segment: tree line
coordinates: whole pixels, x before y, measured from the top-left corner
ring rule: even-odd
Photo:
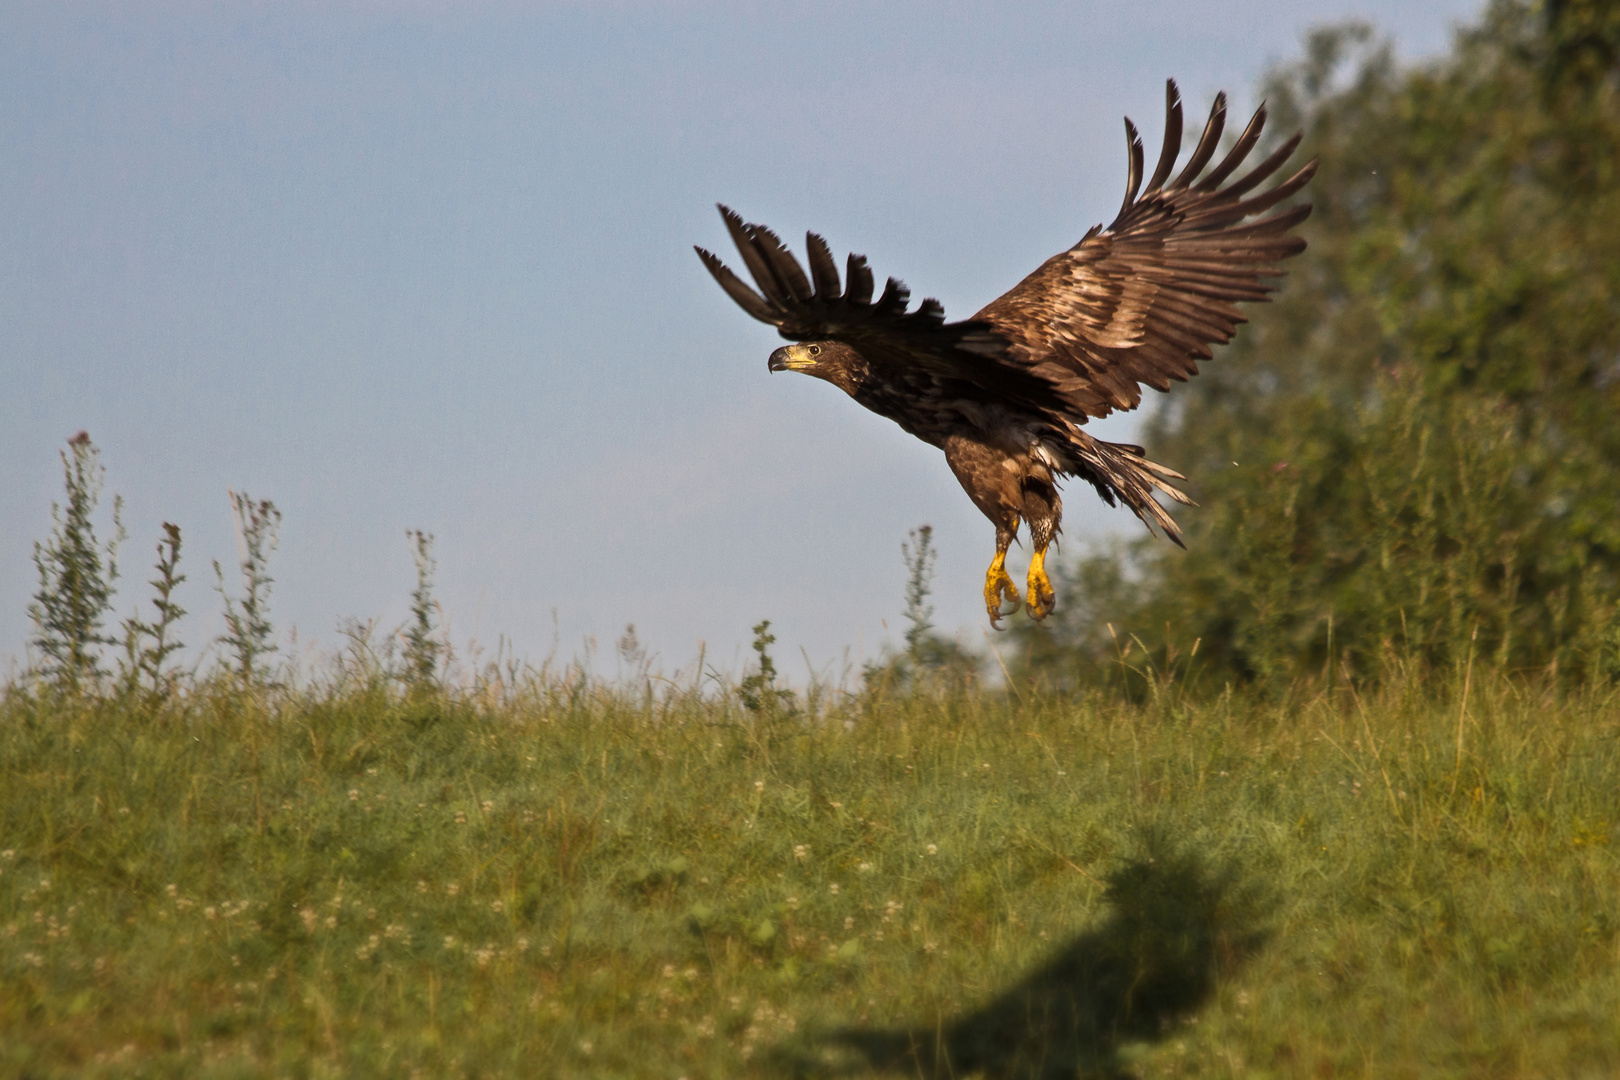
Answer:
[[[1316,207],[1302,231],[1309,242],[1270,303],[1249,306],[1250,325],[1188,385],[1176,386],[1147,425],[1151,455],[1191,476],[1198,508],[1179,511],[1188,551],[1142,540],[1091,551],[1066,567],[1068,607],[1045,628],[1021,628],[1018,652],[1024,673],[1066,684],[1165,678],[1174,670],[1202,673],[1213,685],[1378,678],[1397,667],[1439,670],[1477,663],[1560,680],[1620,674],[1620,134],[1620,6],[1607,0],[1496,0],[1440,60],[1403,67],[1365,25],[1314,32],[1300,60],[1269,75],[1264,88],[1275,134],[1301,130],[1322,168],[1304,196]]]

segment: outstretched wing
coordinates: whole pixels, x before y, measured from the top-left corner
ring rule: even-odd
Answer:
[[[1267,299],[1282,260],[1305,249],[1305,240],[1288,232],[1310,214],[1309,204],[1273,210],[1307,184],[1317,168],[1315,159],[1268,192],[1248,194],[1278,171],[1299,145],[1298,133],[1224,188],[1258,143],[1267,113],[1262,105],[1230,151],[1210,173],[1201,175],[1213,157],[1225,123],[1225,94],[1218,95],[1205,130],[1187,165],[1171,180],[1182,137],[1182,110],[1174,80],[1167,82],[1167,122],[1162,152],[1153,174],[1142,193],[1143,147],[1134,125],[1126,119],[1129,171],[1126,197],[1118,217],[1106,229],[1094,228],[1074,247],[1055,256],[975,316],[1012,342],[1002,362],[1021,367],[1049,382],[1072,415],[1098,417],[1139,405],[1142,383],[1162,390],[1197,373],[1197,360],[1211,358],[1210,345],[1228,341],[1245,318],[1234,303]]]
[[[1036,407],[1050,398],[1051,389],[1037,372],[1001,361],[1009,342],[986,323],[977,321],[945,323],[942,304],[929,298],[909,312],[909,289],[891,276],[880,296],[873,301],[874,277],[863,255],[849,254],[843,284],[828,244],[816,233],[807,234],[810,274],[772,230],[747,222],[723,204],[718,208],[758,291],[744,282],[715,255],[700,246],[694,249],[717,282],[750,316],[777,327],[783,337],[793,341],[838,340],[854,345],[871,364],[893,376],[922,376],[969,386]]]
[[[819,234],[806,234],[812,276],[807,277],[802,266],[772,230],[760,225],[745,223],[739,215],[722,204],[719,211],[759,292],[744,283],[712,253],[699,246],[694,249],[722,288],[752,317],[773,325],[789,340],[820,340],[838,336],[882,334],[929,335],[943,326],[943,309],[936,300],[925,300],[916,311],[908,312],[909,291],[903,283],[890,277],[880,298],[873,303],[874,278],[864,256],[850,253],[847,262],[848,291],[844,291],[832,253]]]

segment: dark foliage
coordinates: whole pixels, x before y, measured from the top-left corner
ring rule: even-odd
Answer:
[[[1343,27],[1314,34],[1303,62],[1275,73],[1265,89],[1280,131],[1304,127],[1307,151],[1321,158],[1305,252],[1275,303],[1252,310],[1253,326],[1156,414],[1146,440],[1154,455],[1193,478],[1201,508],[1182,512],[1189,553],[1136,543],[1067,569],[1090,590],[1048,635],[1025,633],[1026,664],[1058,681],[1092,682],[1144,660],[1162,674],[1172,651],[1200,647],[1192,671],[1216,689],[1228,681],[1381,677],[1395,665],[1460,666],[1471,651],[1503,670],[1582,678],[1614,673],[1620,573],[1620,261],[1620,20],[1613,5],[1569,0],[1544,6],[1510,0],[1494,4],[1440,62],[1403,70],[1364,27]]]

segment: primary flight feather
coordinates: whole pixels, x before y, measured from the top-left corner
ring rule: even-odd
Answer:
[[[1060,479],[1083,478],[1112,506],[1121,500],[1147,525],[1180,544],[1180,529],[1153,495],[1190,503],[1170,482],[1184,476],[1145,457],[1143,448],[1095,439],[1081,429],[1088,420],[1138,406],[1143,384],[1162,390],[1190,377],[1245,320],[1236,303],[1266,300],[1282,260],[1305,249],[1305,240],[1289,232],[1310,214],[1310,205],[1283,205],[1315,174],[1315,159],[1263,193],[1251,194],[1283,167],[1301,141],[1298,133],[1239,176],[1266,122],[1264,106],[1210,172],[1225,122],[1225,94],[1217,95],[1208,123],[1188,163],[1172,178],[1182,138],[1182,110],[1176,84],[1169,81],[1164,145],[1154,172],[1143,187],[1144,147],[1130,119],[1125,120],[1129,165],[1125,202],[1112,224],[1094,229],[965,322],[946,323],[942,306],[931,298],[909,311],[909,290],[893,277],[874,301],[874,277],[863,256],[849,255],[842,278],[827,243],[813,232],[807,236],[809,274],[774,233],[720,206],[722,217],[757,291],[701,246],[696,251],[718,283],[745,311],[796,343],[773,351],[767,367],[815,375],[944,452],[948,464],[974,503],[996,526],[996,551],[983,592],[992,625],[1019,605],[1019,593],[1005,570],[1006,552],[1024,521],[1034,550],[1028,576],[1027,611],[1040,620],[1056,601],[1043,561],[1061,523]]]

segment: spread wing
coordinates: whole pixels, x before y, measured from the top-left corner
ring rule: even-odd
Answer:
[[[1298,133],[1229,184],[1259,140],[1267,113],[1262,106],[1221,162],[1205,175],[1225,125],[1225,94],[1218,95],[1202,137],[1185,167],[1171,180],[1182,137],[1182,110],[1174,80],[1167,82],[1167,122],[1162,153],[1142,193],[1143,147],[1134,125],[1126,119],[1129,162],[1127,193],[1119,215],[1106,229],[1094,228],[1074,247],[1055,256],[975,316],[1012,343],[1001,362],[1023,368],[1049,382],[1070,413],[1098,417],[1139,405],[1142,383],[1163,391],[1197,373],[1197,360],[1211,358],[1210,345],[1228,341],[1245,318],[1234,303],[1267,299],[1282,260],[1305,249],[1305,240],[1288,232],[1310,214],[1309,204],[1273,210],[1307,184],[1317,168],[1315,159],[1268,192],[1249,194],[1279,170],[1299,145]]]
[[[849,254],[842,284],[834,257],[822,236],[807,233],[810,274],[770,228],[746,222],[723,204],[718,208],[758,292],[743,281],[715,255],[700,246],[694,249],[718,284],[752,317],[777,327],[782,337],[796,341],[837,340],[854,345],[871,364],[898,380],[926,379],[970,388],[1037,407],[1050,400],[1051,388],[1039,372],[1003,361],[1009,342],[984,321],[945,323],[942,304],[929,298],[909,312],[909,289],[891,276],[880,296],[873,301],[874,277],[863,255]]]

